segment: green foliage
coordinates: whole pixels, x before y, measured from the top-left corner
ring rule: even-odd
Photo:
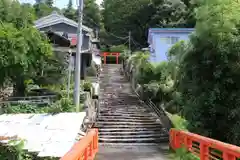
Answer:
[[[65,98],[63,98],[59,100],[50,105],[45,106],[33,105],[25,104],[13,105],[9,105],[1,106],[3,114],[4,113],[10,114],[25,113],[50,113],[54,114],[62,112],[71,112],[75,111],[75,107],[72,103],[72,100]]]
[[[167,113],[168,116],[172,122],[175,129],[176,128],[182,130],[187,130],[188,122],[182,117],[176,114],[173,114]]]
[[[226,142],[240,145],[239,126],[239,100],[240,90],[239,83],[240,71],[239,62],[240,58],[239,54],[239,38],[240,40],[239,26],[240,18],[239,13],[240,2],[236,1],[223,0],[223,1],[216,0],[204,1],[203,5],[197,10],[197,20],[196,33],[190,38],[191,45],[185,53],[180,65],[179,80],[179,85],[178,89],[182,93],[184,101],[184,116],[189,122],[188,130]],[[222,132],[223,127],[225,132]]]
[[[63,9],[63,12],[64,16],[70,19],[77,21],[77,11],[73,8],[73,4],[72,0],[69,0],[68,5],[66,9]]]
[[[101,17],[100,16],[100,10],[98,4],[97,5],[96,0],[84,0],[84,6],[83,13],[84,15],[83,20],[83,24],[90,28],[95,29],[96,27],[99,28],[100,24]],[[73,6],[72,0],[69,0],[69,2],[67,8],[64,8],[62,11],[65,17],[66,17],[75,21],[78,21],[78,12]]]
[[[186,150],[185,148],[179,148],[181,149],[177,149],[176,152],[175,156],[177,156],[173,159],[176,160],[199,160],[199,158]]]
[[[34,7],[36,17],[39,18],[41,18],[50,14],[54,11],[60,12],[60,9],[52,6],[52,4],[51,6],[52,0],[46,0],[48,1],[47,3],[43,2],[38,3],[34,4],[33,9]]]
[[[95,76],[96,76],[97,72],[97,68],[96,67],[92,62],[91,66],[90,66],[86,69],[87,75],[88,76],[92,77]]]
[[[46,37],[43,35],[36,29],[32,26],[35,15],[34,14],[34,9],[31,5],[27,4],[20,5],[17,1],[10,1],[2,0],[0,3],[0,10],[1,14],[0,19],[2,23],[0,27],[1,30],[0,35],[1,39],[0,44],[1,44],[0,67],[1,76],[0,81],[0,86],[10,80],[14,87],[14,94],[20,96],[24,95],[25,90],[26,86],[23,81],[31,79],[34,83],[41,84],[54,84],[59,82],[55,80],[60,80],[64,75],[65,66],[66,66],[63,62],[63,58],[55,54],[52,54],[52,49]],[[44,5],[39,3],[38,5]]]
[[[29,5],[25,4],[21,6],[19,2],[17,1],[1,0],[0,3],[0,19],[2,23],[6,22],[8,23],[12,23],[14,26],[15,27],[19,29],[19,28],[23,28],[30,25],[33,25],[34,15],[34,11]]]
[[[62,98],[62,99],[56,102],[50,106],[46,108],[45,108],[43,112],[46,113],[50,113],[55,114],[63,112],[73,112],[75,111],[75,107],[72,103],[72,101],[66,98]]]
[[[42,34],[33,27],[25,28],[19,30],[15,28],[10,24],[2,24],[0,27],[0,35],[1,39],[0,43],[1,47],[0,63],[0,86],[4,83],[6,79],[10,79],[14,85],[16,95],[23,95],[25,90],[24,80],[29,79],[36,77],[42,68],[44,61],[48,59],[49,56],[51,56],[51,47],[47,40],[41,35]]]
[[[240,144],[239,127],[239,113],[238,115],[240,101],[239,100],[240,91],[239,84],[240,71],[239,62],[240,58],[239,53],[239,26],[240,18],[238,14],[239,12],[240,3],[236,1],[205,1],[197,12],[197,21],[196,32],[191,36],[189,44],[181,41],[174,45],[168,52],[169,61],[158,64],[149,64],[147,55],[143,53],[136,53],[128,58],[126,67],[128,71],[132,71],[133,76],[137,83],[141,84],[144,92],[145,96],[151,99],[156,103],[163,103],[166,110],[183,115],[188,122],[187,126],[190,131],[203,135],[234,144]],[[223,127],[227,132],[222,132]]]
[[[91,91],[92,87],[92,83],[90,81],[86,81],[82,83],[82,86],[81,86],[84,91]]]
[[[17,141],[13,140],[15,141],[9,141],[9,143],[7,144],[0,144],[0,159],[3,160],[56,160],[60,158],[52,157],[47,157],[41,158],[43,157],[37,157],[37,154],[28,152],[23,149],[24,147],[25,141],[21,140],[22,141]]]
[[[125,49],[121,52],[120,56],[123,60],[127,60],[131,55],[131,51]]]
[[[195,14],[194,10],[197,5],[197,1],[190,2],[185,0],[142,0],[104,0],[102,5],[104,9],[102,12],[103,22],[103,29],[101,34],[100,34],[103,38],[105,43],[110,44],[118,45],[126,42],[129,31],[131,31],[131,36],[134,42],[133,41],[132,49],[137,48],[142,48],[147,45],[147,32],[149,28],[186,28],[184,27],[191,28],[195,26]]]
[[[85,0],[84,3],[84,11],[83,9],[84,15],[85,15],[83,20],[83,24],[94,29],[95,27],[99,28],[100,24],[101,17],[100,16],[100,9],[97,3],[96,4],[96,0]]]
[[[121,53],[128,48],[124,45],[118,45],[116,46],[111,46],[110,48],[110,52],[117,52]]]

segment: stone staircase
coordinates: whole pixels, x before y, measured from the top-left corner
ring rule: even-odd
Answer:
[[[149,146],[158,145],[162,143],[168,142],[168,132],[162,125],[156,114],[151,111],[149,107],[139,100],[137,96],[131,91],[130,83],[120,74],[121,65],[107,64],[109,65],[105,65],[100,77],[100,112],[97,120],[96,127],[99,128],[99,143],[103,145],[140,146]]]

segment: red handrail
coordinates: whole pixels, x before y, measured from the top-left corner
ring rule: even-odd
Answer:
[[[80,141],[74,144],[74,145],[69,152],[68,152],[59,160],[93,160],[95,156],[98,151],[98,130],[96,129],[91,129],[87,134],[87,135],[83,137]]]
[[[239,158],[240,158],[240,147],[232,145],[215,140],[195,134],[175,129],[171,129],[170,132],[170,147],[174,150],[184,147],[185,148],[192,153],[196,155],[201,159],[199,160],[235,160]]]

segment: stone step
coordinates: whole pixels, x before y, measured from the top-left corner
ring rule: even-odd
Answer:
[[[163,130],[152,131],[154,130],[148,130],[138,131],[140,130],[136,131],[103,131],[99,132],[99,135],[107,135],[116,136],[120,135],[118,136],[127,135],[131,135],[133,136],[141,134],[158,134],[163,135],[168,134],[168,132],[162,129]]]
[[[106,106],[102,108],[108,107],[111,108],[141,108],[146,109],[146,107],[144,107],[141,105],[131,105],[125,104],[125,105],[111,106]]]
[[[100,116],[115,116],[116,118],[119,117],[148,117],[153,116],[149,114],[145,114],[137,113],[131,114],[123,113],[125,114],[121,113],[108,112],[106,113],[100,113]]]
[[[124,120],[124,118],[108,117],[104,118],[106,117],[100,117],[100,118],[98,117],[97,121],[100,122],[115,122],[113,123],[120,122],[150,122],[155,123],[153,122],[160,121],[156,118],[151,118],[153,119],[148,118],[144,119],[137,119],[131,118],[127,119],[126,117]]]
[[[122,139],[112,138],[103,138],[99,137],[99,142],[110,143],[156,143],[167,142],[169,141],[168,137],[164,137],[152,138],[126,138]]]
[[[100,106],[104,108],[104,107],[108,106],[114,108],[120,106],[134,105],[138,106],[142,106],[142,107],[144,106],[140,103],[132,102],[133,103],[127,102],[111,102],[107,101],[109,102],[104,102],[100,103]]]
[[[143,111],[148,110],[150,110],[146,108],[141,106],[129,106],[125,105],[124,107],[124,105],[118,106],[114,106],[106,105],[104,106],[103,106],[99,109],[104,110],[135,110],[133,111],[140,110],[145,110]]]
[[[101,124],[103,125],[96,125],[97,128],[113,128],[111,129],[116,128],[122,129],[125,128],[131,129],[144,128],[149,128],[147,129],[152,128],[162,128],[162,126],[160,125],[107,125]]]
[[[143,147],[149,146],[153,147],[154,146],[159,146],[159,143],[114,143],[108,142],[110,143],[106,142],[102,143],[103,142],[99,142],[99,145],[102,146],[116,147],[116,146],[120,147],[129,146],[145,146]]]
[[[141,110],[139,111],[144,110],[145,111],[146,110],[150,110],[146,108],[141,106],[129,106],[125,105],[124,107],[124,105],[118,106],[105,106],[107,105],[100,107],[100,110],[135,110],[133,111]]]
[[[99,124],[95,126],[99,127],[97,128],[101,127],[102,128],[130,128],[128,129],[132,128],[136,129],[137,128],[162,128],[162,125],[160,124],[144,124],[130,125],[126,124],[128,125],[121,124],[119,125],[117,124],[113,125]]]
[[[101,135],[100,133],[99,137],[102,138],[107,138],[107,139],[111,138],[118,139],[133,138],[133,137],[136,138],[154,138],[163,137],[167,137],[168,139],[168,135],[167,134],[163,134],[159,133],[157,134],[145,134],[133,135],[135,136],[131,135]]]
[[[95,123],[97,124],[95,125],[115,125],[119,126],[120,125],[142,125],[146,126],[144,125],[151,126],[157,126],[161,125],[160,121],[156,122],[158,121],[152,122],[143,122],[145,121],[141,122],[136,122],[132,121],[131,123],[131,121],[127,122],[120,122],[122,121],[117,122],[117,125],[116,122],[102,121],[102,122],[100,121]]]
[[[145,131],[159,131],[159,132],[163,130],[163,127],[159,128],[161,127],[157,128],[143,128],[145,127],[137,128],[132,128],[128,127],[130,128],[99,128],[99,132],[130,132],[134,131],[132,132]]]
[[[100,108],[101,111],[135,111],[133,112],[140,111],[148,111],[146,108],[134,107],[135,108],[131,107],[123,107],[125,108],[121,107],[111,107],[113,106],[109,107]]]
[[[133,115],[137,115],[141,114],[146,115],[144,114],[149,114],[149,111],[112,111],[114,110],[110,111],[104,111],[100,110],[100,114],[122,114]]]
[[[139,120],[156,120],[157,118],[158,117],[149,116],[151,117],[147,116],[139,116],[141,117],[137,116],[130,116],[132,117],[126,116],[128,117],[120,116],[106,115],[99,115],[98,118],[99,119],[115,120],[119,120],[120,121],[121,119],[130,120],[136,120],[134,119]]]

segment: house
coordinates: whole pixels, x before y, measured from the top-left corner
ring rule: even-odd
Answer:
[[[149,29],[148,38],[148,42],[150,50],[150,61],[153,62],[157,62],[166,61],[167,59],[167,54],[166,54],[173,45],[177,42],[181,40],[188,40],[189,36],[194,30],[193,28],[151,28]]]
[[[77,32],[78,26],[77,22],[67,18],[60,14],[55,11],[49,15],[45,17],[43,17],[39,19],[34,22],[36,28],[45,33],[50,37],[51,43],[52,43],[54,52],[58,54],[66,54],[72,57],[68,58],[73,60],[71,65],[73,70],[75,65],[76,60],[77,40]],[[93,51],[95,50],[99,50],[98,46],[94,44],[99,43],[99,42],[97,38],[95,37],[94,30],[83,25],[82,28],[82,37],[81,58],[81,77],[83,80],[86,75],[86,67],[90,66],[92,58]],[[69,43],[66,41],[68,39]]]

